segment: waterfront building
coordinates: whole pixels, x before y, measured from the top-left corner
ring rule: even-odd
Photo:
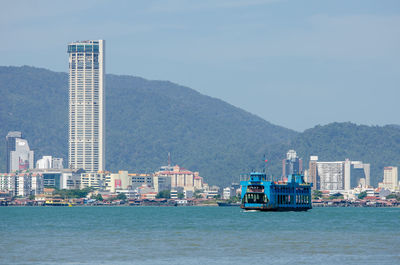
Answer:
[[[199,178],[199,172],[193,172],[188,170],[184,168],[182,168],[177,165],[173,167],[162,167],[160,171],[156,172],[155,172],[154,176],[160,177],[170,177],[171,181],[171,188],[180,187],[184,188],[186,190],[190,190],[194,191],[195,187],[195,180],[196,182],[196,189],[201,189],[198,184],[202,184],[202,180],[197,178],[198,176]]]
[[[210,186],[208,185],[204,185],[204,187],[203,192],[206,198],[214,198],[220,195],[220,188],[218,186],[214,185]]]
[[[69,154],[68,158],[69,168],[76,169],[83,169],[87,172],[92,173],[96,173],[105,169],[105,141],[104,128],[105,124],[104,101],[105,79],[105,40],[88,40],[86,41],[79,41],[68,44],[69,64]],[[81,185],[86,186],[86,184]]]
[[[0,173],[0,191],[14,193],[15,189],[15,173]]]
[[[34,169],[34,151],[31,151],[29,147],[28,141],[22,138],[22,133],[15,131],[13,132],[9,132],[6,137],[6,155],[7,163],[6,167],[7,173],[13,172],[18,170],[18,171],[30,169]]]
[[[166,190],[171,190],[171,176],[165,175],[155,175],[152,177],[153,181],[153,185],[155,192],[159,193],[158,192]]]
[[[79,176],[81,176],[80,183],[80,189],[91,187],[93,188],[102,190],[106,188],[106,176],[110,173],[104,172],[99,172],[97,173],[83,173]]]
[[[398,189],[399,189],[398,168],[396,167],[391,166],[389,167],[385,167],[384,169],[384,173],[383,182],[381,183],[379,183],[379,187],[382,188],[389,189],[390,191],[394,191]]]
[[[227,187],[223,189],[223,194],[222,199],[223,199],[227,200],[231,198],[232,196],[231,188],[229,187]]]
[[[192,190],[185,190],[183,191],[184,195],[184,198],[187,199],[193,198],[194,194],[194,191]]]
[[[0,191],[4,192],[8,192],[15,196],[19,196],[26,197],[30,195],[34,195],[39,194],[43,192],[43,175],[39,173],[24,171],[26,172],[6,173],[0,174]]]
[[[289,150],[286,155],[286,158],[282,160],[282,176],[285,176],[283,177],[293,174],[302,174],[302,159],[299,158],[295,150]]]
[[[152,186],[154,185],[154,189],[155,188],[153,176],[149,174],[139,173],[132,173],[127,175],[129,175],[129,185],[133,188],[135,188],[143,185]]]
[[[347,159],[344,161],[322,162],[318,161],[318,156],[311,156],[310,159],[308,174],[309,178],[313,183],[313,189],[322,190],[347,190],[347,191],[359,186],[364,187],[370,186],[370,164],[364,163],[360,161],[351,161]]]
[[[43,177],[43,183],[44,187],[48,188],[67,189],[79,189],[80,187],[81,176],[82,170],[63,169],[49,168],[37,168],[30,171],[32,172],[41,174]]]
[[[43,175],[39,173],[24,171],[26,172],[19,172],[15,174],[11,173],[7,174],[0,174],[0,179],[7,180],[7,187],[2,187],[10,191],[11,191],[13,195],[18,196],[26,197],[30,195],[34,195],[39,194],[43,192]],[[1,190],[4,191],[6,190]]]
[[[195,190],[201,190],[203,187],[203,178],[199,176],[195,176],[194,181],[194,186]]]
[[[112,193],[115,193],[117,189],[118,190],[125,190],[131,187],[130,176],[128,175],[128,171],[120,171],[117,173],[111,173],[106,175],[105,180],[105,188]]]

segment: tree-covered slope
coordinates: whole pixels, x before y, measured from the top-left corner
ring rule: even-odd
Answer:
[[[281,161],[288,149],[295,149],[304,161],[304,167],[308,168],[309,155],[318,155],[320,161],[340,161],[346,158],[371,163],[371,180],[373,185],[382,179],[384,165],[400,166],[400,130],[398,125],[378,126],[367,126],[348,123],[333,123],[323,126],[318,126],[299,133],[269,123],[258,117],[217,99],[202,95],[192,89],[164,81],[151,81],[136,77],[128,76],[107,75],[106,85],[106,168],[111,171],[124,170],[135,172],[150,172],[167,163],[167,153],[171,153],[173,162],[194,171],[198,171],[211,184],[227,185],[231,180],[237,180],[239,175],[253,169],[262,169],[264,153],[268,159],[269,172],[274,175],[281,175]],[[21,130],[38,158],[43,155],[51,155],[66,158],[68,150],[67,142],[68,116],[68,79],[66,73],[58,73],[43,69],[26,66],[22,67],[0,67],[0,136],[4,138],[9,130]],[[5,171],[5,140],[0,142],[0,171]]]
[[[273,125],[258,117],[217,99],[202,95],[192,89],[164,81],[151,81],[136,77],[126,76],[107,75],[106,82],[106,168],[111,171],[126,170],[137,172],[150,172],[167,163],[167,152],[172,154],[172,162],[200,173],[209,182],[215,184],[227,184],[241,172],[246,172],[257,165],[260,157],[268,145],[288,140],[298,134],[293,131],[279,126]],[[42,155],[52,155],[66,158],[68,150],[67,144],[68,112],[68,83],[67,74],[54,72],[38,68],[23,66],[25,67],[0,67],[0,87],[1,95],[0,122],[0,134],[4,137],[10,130],[20,130],[28,141],[37,158]],[[0,169],[5,171],[5,141],[0,141]]]
[[[309,159],[310,155],[317,155],[320,161],[343,161],[347,158],[354,161],[361,161],[371,164],[371,184],[376,186],[379,181],[382,181],[384,166],[400,166],[400,131],[398,126],[389,125],[387,126],[372,126],[358,125],[351,123],[332,123],[324,126],[318,126],[307,130],[297,136],[288,143],[274,145],[268,148],[267,155],[272,158],[271,165],[271,170],[277,174],[281,174],[281,164],[280,160],[284,158],[282,155],[282,150],[295,149],[299,156],[303,158],[305,168],[308,168]]]

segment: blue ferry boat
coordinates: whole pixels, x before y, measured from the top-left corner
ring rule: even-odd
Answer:
[[[250,179],[247,181],[241,181],[241,208],[248,210],[271,211],[306,211],[312,208],[311,199],[311,190],[312,184],[304,182],[304,178],[303,175],[289,175],[287,181],[283,181],[275,182],[266,180],[266,174],[254,172],[250,174]]]

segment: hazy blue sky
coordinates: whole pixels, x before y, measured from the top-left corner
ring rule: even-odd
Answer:
[[[185,1],[173,0],[151,1],[2,1],[0,12],[0,65],[30,65],[66,72],[68,67],[66,50],[68,42],[89,39],[106,39],[106,73],[135,75],[150,79],[167,80],[190,87],[204,94],[221,99],[255,114],[273,123],[300,130],[335,121],[351,121],[357,123],[379,125],[394,123],[400,124],[399,98],[400,94],[400,1],[337,0],[333,1],[290,1],[268,0],[226,1],[208,0]]]

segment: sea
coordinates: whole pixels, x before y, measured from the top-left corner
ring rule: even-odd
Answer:
[[[231,264],[400,264],[400,208],[315,208],[306,212],[247,212],[237,207],[94,207],[0,207],[0,264],[169,264]]]

